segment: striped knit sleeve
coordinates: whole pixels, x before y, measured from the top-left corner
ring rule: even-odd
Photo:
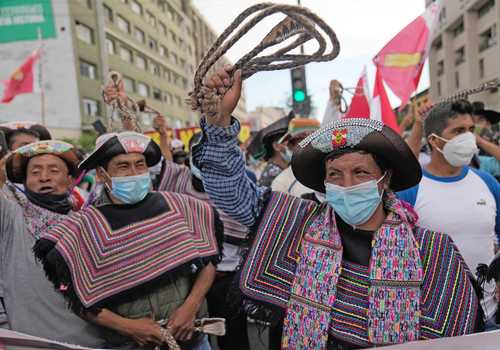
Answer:
[[[263,206],[263,197],[267,189],[258,186],[249,179],[246,173],[244,158],[237,144],[237,138],[240,128],[239,122],[233,118],[230,126],[225,129],[208,124],[202,117],[201,126],[204,136],[197,145],[193,147],[193,158],[195,162],[202,171],[203,185],[211,200],[217,207],[242,224],[249,227],[253,226]]]
[[[157,190],[160,191],[165,191],[181,193],[186,193],[187,185],[191,177],[191,173],[188,167],[180,165],[166,159],[164,162],[160,183]]]

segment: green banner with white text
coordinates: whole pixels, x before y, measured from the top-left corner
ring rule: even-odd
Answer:
[[[0,43],[30,40],[35,40],[39,38],[39,31],[43,39],[56,37],[51,0],[0,0]]]

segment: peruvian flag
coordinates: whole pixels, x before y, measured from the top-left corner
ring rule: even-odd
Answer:
[[[399,133],[399,127],[397,123],[397,119],[395,114],[390,104],[383,82],[381,74],[380,69],[377,68],[372,101],[371,110],[371,119],[375,119],[381,121],[386,125],[390,127],[394,130]]]
[[[432,37],[432,32],[437,22],[440,9],[440,4],[434,3],[428,7],[424,13],[408,25],[401,31],[374,57],[373,61],[383,79],[394,93],[397,96],[401,99],[401,106],[406,105],[411,95],[416,89],[418,85],[425,61],[428,55]]]
[[[366,67],[364,67],[361,76],[358,81],[357,85],[355,89],[355,93],[352,99],[348,109],[342,118],[370,118],[370,90],[368,84],[368,80],[367,76]]]
[[[4,87],[4,94],[0,103],[8,103],[13,100],[15,96],[26,93],[33,93],[35,86],[34,82],[35,80],[35,76],[34,72],[35,64],[40,57],[40,49],[36,49],[26,60],[11,76],[9,80],[3,81]]]

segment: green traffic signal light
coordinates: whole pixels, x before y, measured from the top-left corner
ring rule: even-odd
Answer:
[[[306,97],[305,92],[302,90],[295,90],[293,96],[294,101],[299,103],[304,101]]]

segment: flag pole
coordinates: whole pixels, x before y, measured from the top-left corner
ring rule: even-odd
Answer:
[[[41,29],[42,28],[38,27],[38,31],[39,51],[39,60],[38,64],[39,64],[38,76],[40,92],[41,104],[40,102],[41,108],[41,123],[44,127],[45,125],[45,96],[44,92],[43,75],[43,39]]]

